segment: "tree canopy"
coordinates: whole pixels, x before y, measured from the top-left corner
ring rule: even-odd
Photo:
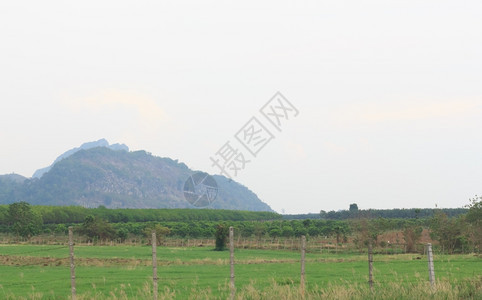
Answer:
[[[39,233],[42,225],[42,220],[41,216],[37,213],[33,211],[29,203],[25,202],[17,202],[9,205],[8,210],[7,220],[8,224],[12,227],[12,231],[17,235],[23,237],[28,238]]]

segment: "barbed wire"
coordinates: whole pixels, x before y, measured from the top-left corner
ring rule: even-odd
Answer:
[[[375,284],[387,285],[392,283],[415,284],[428,281],[428,274],[425,274],[427,262],[423,254],[415,254],[421,259],[391,260],[377,260],[377,255],[374,255],[374,266],[375,264],[374,281]],[[482,272],[478,272],[474,270],[470,271],[464,269],[460,266],[455,266],[452,264],[463,263],[471,263],[463,259],[455,257],[443,257],[438,260],[434,259],[436,273],[443,273],[436,278],[445,279],[464,280],[457,277],[461,276],[465,277],[482,276]],[[202,272],[190,273],[187,277],[185,273],[184,274],[173,277],[166,268],[164,273],[160,272],[159,276],[160,284],[164,281],[190,280],[196,282],[201,275],[203,280],[217,281],[221,283],[228,280],[228,276],[208,274]],[[306,271],[308,285],[314,285],[334,283],[341,281],[358,284],[367,284],[368,280],[368,276],[362,272],[357,272],[343,278],[326,281],[318,278],[317,273],[311,274],[309,267]],[[128,271],[121,276],[112,274],[100,275],[83,275],[82,271],[77,273],[76,278],[78,282],[87,281],[91,283],[94,281],[102,281],[111,283],[129,283],[129,276]],[[31,286],[40,285],[55,282],[64,282],[68,281],[67,267],[65,278],[32,281],[24,282],[0,282],[1,287]],[[20,252],[1,254],[3,256],[20,256],[35,253],[47,253],[51,251],[56,251],[70,248],[65,246],[43,248]],[[416,264],[420,262],[420,270],[410,270],[409,273],[403,270],[397,270],[397,266],[403,266]],[[283,274],[295,284],[299,281],[299,272],[293,272],[293,274]],[[272,264],[293,264],[296,260],[289,259],[289,261],[275,261],[269,264],[264,264],[268,270]],[[310,264],[320,264],[329,263],[332,261],[317,261],[316,255],[312,258],[306,260]],[[384,272],[376,265],[391,266],[391,271]],[[339,263],[360,263],[363,261],[358,259],[353,261],[342,261]],[[327,272],[320,277],[333,277],[338,275]],[[21,265],[26,266],[38,265],[39,263],[26,264]],[[61,259],[69,258],[67,252],[65,257],[54,257]],[[147,273],[145,277],[147,281],[151,277]],[[243,259],[239,259],[240,265],[243,265]],[[279,259],[279,257],[272,257],[273,261]],[[140,267],[148,268],[148,266],[135,266]],[[269,259],[269,257],[263,257],[263,259]],[[213,265],[206,265],[207,268]],[[311,280],[309,276],[313,276]],[[366,253],[359,253],[362,255]]]

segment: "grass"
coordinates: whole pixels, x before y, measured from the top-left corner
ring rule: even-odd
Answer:
[[[399,299],[417,298],[438,299],[436,293],[430,289],[428,282],[427,262],[424,256],[413,254],[389,255],[374,255],[375,295],[367,287],[368,275],[366,255],[340,254],[321,254],[307,253],[306,258],[306,287],[305,298],[310,299],[328,298],[347,299],[359,299],[395,296]],[[152,288],[151,246],[75,246],[77,295],[82,299],[149,299]],[[67,246],[0,245],[0,299],[66,299],[70,294],[70,276]],[[178,248],[158,247],[158,271],[160,296],[170,299],[208,299],[217,298],[226,299],[229,295],[229,251],[217,252],[205,247]],[[235,251],[237,296],[241,299],[296,299],[300,297],[299,291],[300,253],[287,251],[239,249]],[[481,299],[482,259],[474,255],[454,255],[450,256],[435,256],[435,270],[438,283],[437,293],[444,293],[446,299],[459,299],[462,294],[466,298]]]

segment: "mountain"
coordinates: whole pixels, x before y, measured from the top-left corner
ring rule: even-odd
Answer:
[[[27,178],[17,174],[9,174],[5,175],[0,175],[0,199],[14,199],[16,198],[16,191],[18,191],[21,187]],[[0,201],[1,204],[1,200]]]
[[[103,146],[85,149],[77,149],[60,159],[46,172],[40,178],[22,179],[11,180],[12,175],[7,175],[0,177],[0,204],[5,204],[23,200],[36,205],[77,205],[87,207],[93,207],[104,206],[110,208],[196,208],[184,199],[183,191],[184,185],[189,176],[195,173],[184,164],[169,158],[156,157],[144,151],[137,151],[133,152],[113,150],[109,147]],[[270,207],[259,199],[254,193],[244,186],[225,177],[215,175],[214,178],[218,186],[218,193],[216,199],[208,208],[260,211],[272,211]],[[9,176],[9,180],[2,177]]]
[[[126,145],[122,144],[117,144],[109,145],[108,141],[104,139],[100,139],[100,140],[92,142],[88,142],[83,144],[79,147],[67,151],[61,155],[54,161],[52,165],[35,171],[32,177],[35,178],[40,178],[44,174],[48,172],[52,167],[55,164],[61,160],[68,157],[77,152],[81,150],[86,150],[98,147],[103,147],[118,151],[129,151],[129,149]]]
[[[0,175],[0,182],[2,182],[9,183],[7,182],[19,184],[24,182],[27,178],[23,176],[17,174],[11,173],[13,174]]]

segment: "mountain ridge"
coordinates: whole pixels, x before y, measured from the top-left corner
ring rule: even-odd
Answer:
[[[76,205],[86,207],[93,207],[104,206],[108,208],[196,208],[184,199],[183,190],[185,181],[195,172],[186,165],[170,158],[156,157],[143,150],[131,152],[114,150],[108,147],[101,146],[85,149],[78,149],[72,153],[57,160],[48,171],[41,176],[28,179],[18,175],[15,180],[7,179],[9,175],[4,175],[0,181],[0,204],[6,204],[18,201],[26,201],[35,205]],[[263,202],[251,191],[246,187],[223,176],[213,175],[218,185],[218,194],[216,200],[207,208],[261,211],[273,211],[267,204]]]
[[[50,166],[46,167],[36,170],[32,176],[32,178],[40,178],[44,174],[48,172],[52,167],[54,165],[61,160],[68,157],[81,150],[85,150],[94,148],[99,147],[104,147],[109,148],[116,151],[129,151],[129,148],[124,144],[114,144],[110,145],[106,139],[103,138],[96,141],[83,143],[80,147],[74,148],[69,150],[58,156],[55,160]]]

